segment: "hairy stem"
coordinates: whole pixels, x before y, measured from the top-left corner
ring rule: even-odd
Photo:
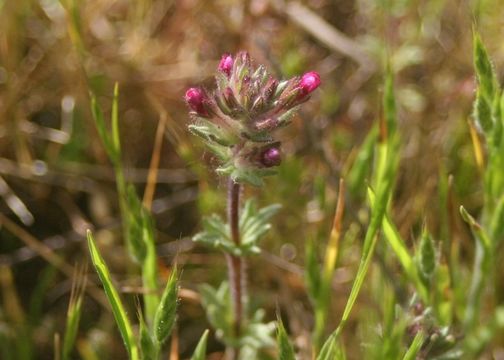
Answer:
[[[244,258],[230,254],[226,254],[226,257],[228,268],[230,288],[234,314],[234,332],[235,338],[240,338],[241,330],[243,319],[243,294],[245,283],[245,269]],[[240,192],[241,188],[240,184],[236,183],[230,177],[228,185],[228,222],[230,227],[231,237],[236,246],[240,246],[239,219],[239,208]],[[239,357],[239,349],[234,349],[231,356],[234,360]]]

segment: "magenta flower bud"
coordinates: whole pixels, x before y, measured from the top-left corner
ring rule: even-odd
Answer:
[[[207,116],[209,115],[207,110],[205,104],[208,100],[206,93],[202,89],[198,88],[191,88],[187,90],[185,96],[185,100],[189,107],[200,116]]]
[[[233,67],[234,61],[231,55],[229,54],[223,54],[218,67],[218,70],[224,73],[229,77],[231,73]]]
[[[266,167],[270,167],[277,166],[281,163],[281,153],[278,147],[271,147],[264,151],[261,155],[261,164]]]
[[[304,74],[301,79],[299,83],[299,98],[302,98],[306,96],[312,92],[319,87],[320,83],[321,83],[320,76],[317,72],[313,71]]]

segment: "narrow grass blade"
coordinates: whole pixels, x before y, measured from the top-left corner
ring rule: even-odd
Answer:
[[[482,245],[487,251],[491,249],[491,241],[486,232],[483,228],[476,220],[473,216],[468,213],[466,209],[462,206],[460,206],[460,213],[464,221],[470,226],[472,231],[476,238]]]
[[[496,78],[492,63],[484,46],[480,36],[477,31],[473,31],[473,47],[474,65],[480,88],[483,96],[490,102],[495,92],[496,86]]]
[[[397,257],[409,279],[413,282],[417,291],[424,302],[428,302],[428,292],[426,287],[420,280],[414,261],[396,227],[390,219],[387,213],[386,213],[383,219],[382,227],[385,238]],[[372,209],[375,205],[376,196],[370,187],[368,188],[368,196]]]
[[[344,208],[344,198],[345,188],[343,179],[340,179],[339,190],[335,215],[331,232],[326,249],[325,257],[323,267],[322,280],[315,310],[315,318],[314,341],[315,352],[317,352],[321,345],[322,338],[326,325],[327,313],[329,306],[332,281],[338,255],[340,235],[341,236]]]
[[[63,343],[62,356],[63,360],[69,359],[72,350],[74,346],[78,331],[81,315],[82,307],[82,303],[87,281],[86,275],[86,267],[84,266],[76,272],[73,282],[69,306],[67,314],[66,325]]]
[[[140,209],[142,224],[142,237],[145,248],[145,256],[142,262],[142,282],[146,292],[144,295],[145,309],[146,319],[148,324],[152,324],[157,309],[159,305],[158,286],[158,275],[156,251],[155,244],[153,219],[144,207]],[[143,205],[139,204],[139,208]]]
[[[293,348],[290,342],[282,321],[278,317],[277,324],[277,334],[278,356],[278,360],[295,360],[295,353]]]
[[[364,197],[365,195],[363,189],[365,189],[365,184],[366,178],[368,178],[370,173],[369,169],[371,168],[374,147],[377,141],[378,131],[378,127],[375,125],[367,135],[356,156],[349,171],[344,171],[346,181],[348,185],[349,191],[354,197]]]
[[[141,359],[158,359],[158,353],[159,349],[154,342],[151,334],[143,317],[141,309],[139,307],[138,312],[139,324],[140,342]]]
[[[119,157],[115,147],[114,143],[109,134],[106,126],[103,112],[94,94],[91,93],[91,107],[92,115],[100,137],[107,153],[107,154],[115,166]]]
[[[338,335],[338,329],[330,335],[322,347],[321,351],[316,358],[316,360],[345,360],[346,358],[345,354],[343,350],[340,346],[337,341]]]
[[[178,280],[177,269],[174,268],[170,276],[157,309],[154,319],[154,337],[161,346],[171,333],[171,332],[175,323],[176,315],[176,310],[178,302]]]
[[[117,81],[114,87],[114,91],[112,105],[111,117],[112,143],[116,154],[120,155],[121,147],[120,141],[119,124],[118,105],[119,91],[119,87]]]
[[[88,244],[92,261],[103,285],[107,297],[112,308],[112,311],[122,337],[129,355],[130,359],[135,360],[139,359],[138,348],[134,334],[128,317],[126,311],[117,291],[113,285],[109,270],[108,269],[95,244],[92,233],[88,230],[87,234]]]
[[[418,352],[423,344],[425,336],[423,332],[419,331],[414,338],[413,341],[407,351],[403,358],[403,360],[414,360],[417,358],[416,356]]]
[[[203,334],[198,343],[190,360],[205,360],[206,358],[206,353],[207,343],[209,332],[208,328]]]

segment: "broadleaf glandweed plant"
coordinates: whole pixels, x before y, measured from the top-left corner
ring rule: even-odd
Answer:
[[[223,283],[217,291],[206,284],[202,289],[203,300],[210,321],[228,347],[230,359],[255,359],[260,348],[274,345],[271,335],[274,328],[272,324],[261,324],[263,311],[259,310],[252,316],[248,316],[248,304],[246,264],[247,257],[260,252],[259,240],[270,228],[268,221],[279,209],[278,204],[258,209],[253,200],[247,200],[240,210],[240,194],[243,185],[263,186],[263,177],[275,174],[275,167],[281,163],[281,143],[275,139],[275,131],[289,124],[301,104],[307,101],[320,84],[320,75],[313,71],[286,81],[276,80],[262,65],[256,66],[246,51],[234,55],[224,54],[218,66],[215,92],[209,94],[204,88],[189,88],[184,96],[194,122],[188,126],[191,132],[202,139],[207,147],[217,156],[221,163],[216,170],[218,174],[228,177],[227,224],[219,216],[213,215],[203,221],[204,231],[195,236],[193,240],[223,251],[227,261],[229,283]],[[231,301],[227,300],[229,290]]]

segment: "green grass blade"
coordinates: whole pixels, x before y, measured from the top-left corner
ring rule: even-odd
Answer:
[[[377,141],[378,131],[378,127],[375,125],[367,135],[350,169],[344,177],[348,186],[350,193],[355,197],[360,196],[364,197],[363,190],[365,187],[365,182],[369,175],[369,170],[372,163],[373,153],[374,147]]]
[[[120,140],[119,125],[118,107],[119,87],[116,81],[114,88],[111,116],[112,139],[112,143],[114,147],[116,154],[120,156],[121,148]]]
[[[158,275],[156,251],[155,245],[153,220],[149,213],[145,209],[141,208],[140,210],[142,219],[142,238],[145,245],[145,256],[142,262],[142,278],[143,286],[147,292],[144,295],[145,311],[147,323],[152,324],[157,309],[159,304],[158,287]]]
[[[407,351],[403,358],[403,360],[415,360],[418,352],[423,344],[425,336],[423,332],[419,331],[414,338],[413,341]]]
[[[363,283],[369,267],[377,240],[377,233],[382,223],[385,213],[392,185],[391,178],[384,182],[381,190],[379,191],[375,205],[372,210],[372,215],[371,222],[366,233],[363,248],[361,259],[357,273],[339,325],[336,331],[337,335],[340,334],[347,320],[354,305]]]
[[[482,94],[488,101],[492,101],[496,88],[496,78],[493,66],[479,34],[477,31],[473,31],[473,46],[474,66],[475,68],[480,90],[481,90]]]
[[[81,272],[78,272],[75,277],[70,298],[69,308],[68,308],[64,338],[63,344],[62,355],[63,360],[69,359],[72,350],[74,346],[78,331],[79,324],[81,316],[82,304],[85,289],[86,285],[85,268],[83,267]]]
[[[392,137],[395,133],[397,125],[396,114],[396,103],[394,93],[394,77],[390,68],[389,68],[385,77],[384,91],[383,98],[383,104],[384,116],[386,124],[387,129],[386,129],[388,137]]]
[[[178,302],[178,284],[177,269],[174,268],[170,276],[157,309],[154,319],[154,337],[161,346],[171,333],[171,332],[175,323],[176,315],[176,310]]]
[[[141,359],[157,359],[158,357],[159,349],[156,345],[142,315],[141,308],[138,311],[139,323],[140,343]]]
[[[198,343],[190,360],[205,360],[206,358],[206,353],[207,343],[209,332],[208,328],[203,334]]]
[[[92,115],[100,137],[107,153],[111,161],[116,165],[119,157],[114,145],[113,141],[110,136],[107,129],[104,118],[103,112],[97,101],[95,95],[91,93],[91,109]]]
[[[92,233],[88,230],[87,234],[88,244],[92,261],[103,285],[107,297],[112,308],[112,311],[122,337],[129,355],[130,359],[135,360],[139,359],[137,343],[126,311],[117,291],[113,285],[109,271],[95,244]]]
[[[295,360],[295,353],[293,348],[290,342],[282,321],[278,317],[277,324],[277,333],[278,357],[279,360]]]
[[[414,261],[396,227],[390,219],[387,213],[386,213],[383,219],[382,227],[385,238],[397,257],[409,279],[414,283],[415,287],[424,302],[428,302],[428,294],[427,289],[425,286],[420,280]],[[368,187],[368,195],[371,207],[375,207],[376,194]]]
[[[316,360],[345,360],[346,358],[344,350],[340,346],[337,341],[338,333],[338,329],[330,335],[322,347],[321,351],[316,358]]]

